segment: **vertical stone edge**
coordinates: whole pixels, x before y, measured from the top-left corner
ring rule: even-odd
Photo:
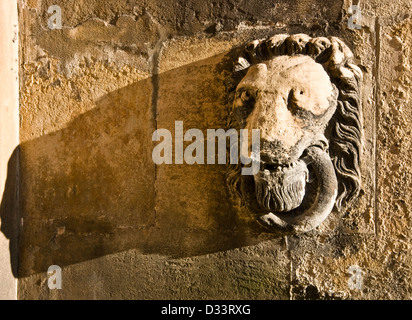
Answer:
[[[17,201],[16,195],[18,160],[14,152],[19,144],[19,76],[18,19],[17,1],[13,0],[4,0],[0,2],[0,42],[3,44],[0,49],[0,59],[2,66],[0,70],[0,78],[2,81],[0,88],[0,183],[1,209],[0,256],[0,300],[17,300],[17,278],[16,274],[17,264],[17,219],[16,215]],[[11,186],[11,190],[6,189],[6,180],[8,186]],[[11,172],[15,173],[15,176],[8,176]]]
[[[162,56],[162,52],[167,38],[167,31],[149,14],[150,17],[157,27],[160,36],[149,59],[151,63],[152,94],[151,99],[151,106],[153,133],[158,129],[158,111],[159,85],[160,81],[159,76],[159,71],[160,61]],[[158,217],[157,208],[158,188],[157,184],[158,172],[157,164],[153,163],[154,169],[154,202],[153,215],[154,219],[153,224],[156,225]]]
[[[375,177],[374,186],[374,206],[375,212],[374,216],[375,222],[375,234],[378,239],[379,237],[379,203],[377,195],[378,179],[378,152],[377,147],[379,114],[380,103],[379,99],[380,93],[380,79],[379,75],[380,69],[380,45],[381,47],[380,38],[380,28],[379,17],[375,17],[375,58],[376,56],[375,65],[375,69],[374,76],[376,81],[375,90],[375,107],[376,105],[374,124],[374,158],[375,162],[374,167],[374,173]]]

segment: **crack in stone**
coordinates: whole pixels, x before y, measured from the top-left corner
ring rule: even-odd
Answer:
[[[379,238],[379,224],[378,207],[379,203],[377,195],[378,177],[378,155],[377,146],[378,124],[379,118],[378,114],[380,105],[379,99],[380,89],[380,80],[379,76],[380,66],[380,45],[381,47],[380,38],[380,26],[379,17],[376,17],[375,22],[375,29],[376,39],[375,41],[376,55],[374,75],[376,81],[375,96],[375,113],[374,136],[374,144],[375,156],[374,154],[375,161],[374,172],[375,170],[374,193],[374,209],[375,231],[375,235]]]
[[[151,65],[151,70],[152,74],[151,79],[152,86],[151,109],[153,125],[153,133],[157,128],[157,121],[158,109],[157,111],[159,92],[159,68],[161,56],[164,45],[164,43],[167,38],[167,31],[161,27],[161,26],[153,17],[149,12],[145,12],[151,19],[157,27],[160,36],[154,47],[154,49],[150,56],[149,60]],[[154,167],[154,221],[153,225],[156,225],[157,217],[157,196],[158,192],[157,187],[157,165],[153,163]]]

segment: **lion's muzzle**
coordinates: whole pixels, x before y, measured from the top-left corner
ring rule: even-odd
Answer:
[[[308,170],[305,163],[300,160],[299,161],[285,165],[271,165],[263,164],[260,172],[254,176],[255,182],[255,188],[256,198],[262,210],[268,211],[285,212],[290,211],[300,206],[305,195],[305,188],[308,177]]]

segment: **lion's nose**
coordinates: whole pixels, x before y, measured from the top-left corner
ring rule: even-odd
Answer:
[[[277,153],[283,149],[284,149],[282,144],[281,142],[277,140],[273,141],[261,140],[261,159],[266,162],[272,163],[277,161],[276,156]]]
[[[262,140],[261,141],[261,147],[260,158],[262,162],[270,164],[278,164],[283,162],[286,160],[284,155],[287,154],[287,150],[285,148],[283,144],[280,140],[273,140],[269,141],[264,139]]]
[[[294,118],[290,112],[283,106],[271,105],[269,109],[259,113],[258,111],[252,118],[249,128],[260,129],[261,149],[275,150],[280,149],[281,151],[292,148],[302,137],[303,133],[303,129],[296,118]]]

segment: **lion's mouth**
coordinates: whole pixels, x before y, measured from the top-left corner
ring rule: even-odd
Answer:
[[[257,201],[260,207],[265,211],[284,212],[290,211],[300,206],[305,195],[305,187],[309,177],[309,172],[306,163],[302,160],[298,160],[288,164],[262,164],[261,169],[254,177],[255,183],[255,192]]]

